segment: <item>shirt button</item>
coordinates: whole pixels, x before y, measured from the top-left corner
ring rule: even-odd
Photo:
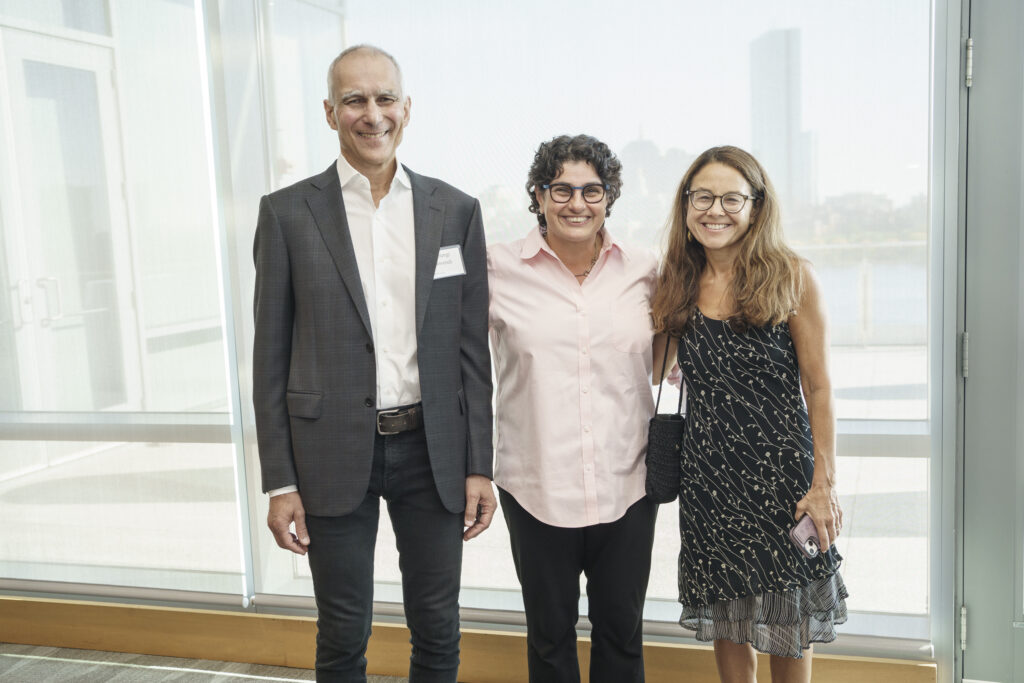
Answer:
[[[587,355],[588,353],[587,347],[586,349],[585,347],[581,349],[581,354],[583,355]]]
[[[590,427],[589,425],[585,425],[584,427],[584,431],[585,433],[589,433],[590,431]]]
[[[375,405],[375,401],[374,397],[371,396],[366,398],[364,402],[365,406],[370,407],[374,407]]]
[[[589,389],[587,386],[583,386],[581,390],[584,394],[588,393]]]

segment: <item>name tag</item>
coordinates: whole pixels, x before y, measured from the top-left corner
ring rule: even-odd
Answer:
[[[439,248],[438,258],[434,276],[434,280],[450,277],[462,275],[466,274],[464,263],[462,258],[460,245],[454,245],[450,246]]]

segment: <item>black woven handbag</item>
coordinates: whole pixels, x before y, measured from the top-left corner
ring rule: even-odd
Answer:
[[[683,429],[684,425],[682,411],[683,391],[681,387],[677,412],[673,414],[657,414],[664,378],[670,340],[666,340],[666,344],[655,414],[649,421],[648,445],[645,460],[647,469],[645,487],[647,496],[656,503],[666,503],[674,501],[680,488]]]

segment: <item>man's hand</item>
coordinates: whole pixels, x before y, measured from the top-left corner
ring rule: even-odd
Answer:
[[[268,519],[268,526],[272,532],[278,545],[299,555],[306,555],[310,541],[305,523],[305,513],[299,492],[290,492],[270,497]],[[294,522],[295,532],[291,532],[290,525]]]
[[[497,503],[490,478],[480,475],[469,475],[466,479],[466,506],[464,524],[466,528],[463,538],[467,541],[477,536],[489,527],[493,516],[497,508]]]

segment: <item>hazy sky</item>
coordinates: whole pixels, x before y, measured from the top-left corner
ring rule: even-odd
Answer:
[[[412,120],[400,153],[410,167],[445,178],[474,194],[491,185],[521,186],[537,143],[559,133],[588,132],[619,148],[642,135],[663,150],[673,147],[696,153],[713,144],[751,145],[750,42],[770,29],[797,28],[801,32],[802,128],[816,133],[818,198],[853,192],[881,192],[900,202],[927,191],[930,6],[928,0],[795,0],[718,2],[638,1],[626,3],[603,0],[553,2],[536,0],[505,2],[482,0],[348,0],[345,4],[347,43],[371,42],[391,51],[403,65],[407,91],[413,98]]]

